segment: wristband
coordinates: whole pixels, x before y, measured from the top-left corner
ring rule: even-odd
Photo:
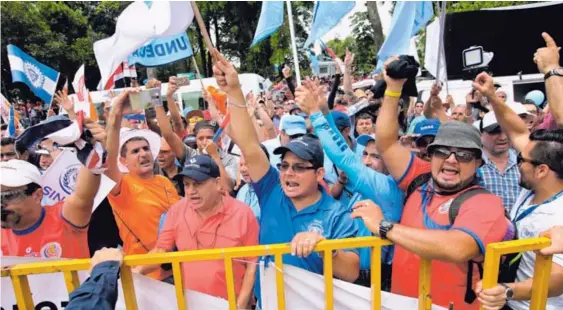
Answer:
[[[401,92],[393,92],[389,90],[385,90],[385,91],[384,95],[387,96],[394,98],[400,98],[401,94]]]

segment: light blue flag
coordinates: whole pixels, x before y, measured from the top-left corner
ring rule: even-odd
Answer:
[[[319,65],[318,56],[314,55],[309,51],[307,51],[307,54],[310,60],[313,73],[314,76],[319,76]]]
[[[262,5],[259,21],[251,47],[255,45],[268,37],[273,33],[283,24],[284,16],[284,1],[264,1]]]
[[[314,10],[313,21],[310,34],[303,47],[307,48],[316,41],[320,39],[333,28],[337,25],[344,16],[353,9],[355,5],[355,1],[316,1]]]
[[[7,47],[9,63],[11,68],[12,78],[13,82],[24,82],[34,93],[38,97],[48,104],[50,103],[55,92],[56,86],[58,81],[59,73],[53,69],[39,62],[15,46],[10,44]]]
[[[8,126],[6,134],[7,137],[15,137],[16,135],[15,115],[15,110],[14,105],[10,105],[9,116],[8,122]]]
[[[148,67],[151,67],[163,65],[182,59],[192,56],[193,52],[189,39],[185,31],[176,35],[153,39],[135,51],[129,56],[127,61],[129,65],[132,65],[138,63]]]
[[[376,72],[380,72],[386,60],[390,57],[394,56],[405,55],[409,53],[410,41],[411,37],[417,34],[430,20],[434,15],[434,13],[431,1],[400,1],[396,3],[391,24],[391,29],[382,46],[378,53],[378,60]]]

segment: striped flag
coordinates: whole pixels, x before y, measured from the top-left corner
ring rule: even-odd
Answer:
[[[106,83],[104,87],[104,90],[109,90],[114,88],[115,86],[116,81],[123,79],[124,75],[123,66],[123,64],[120,64],[115,71],[111,74]]]
[[[6,134],[7,137],[15,137],[16,135],[16,130],[15,111],[13,105],[10,105],[9,116],[8,124],[8,128]]]
[[[3,94],[0,94],[1,98],[0,112],[3,120],[6,124],[9,124],[10,118],[10,113],[12,106],[12,104],[5,98]],[[15,112],[15,108],[14,111],[14,117],[16,129],[20,127],[20,117],[19,113]]]

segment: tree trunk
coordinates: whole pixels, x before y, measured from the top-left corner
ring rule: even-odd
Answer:
[[[373,29],[374,37],[374,48],[378,52],[384,41],[384,35],[383,35],[381,22],[378,11],[377,5],[377,1],[367,1],[366,4],[367,8],[368,18]]]

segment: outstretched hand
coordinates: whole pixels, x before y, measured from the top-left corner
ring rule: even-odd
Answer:
[[[231,63],[225,59],[223,55],[215,48],[212,53],[215,57],[216,61],[213,67],[213,73],[218,85],[221,90],[228,94],[236,90],[240,90],[240,84],[237,71]]]
[[[295,100],[300,109],[308,114],[312,114],[317,112],[320,110],[319,105],[319,88],[314,82],[308,79],[303,81],[302,85],[297,88],[295,92]]]
[[[549,34],[544,32],[542,36],[546,44],[546,47],[539,48],[534,55],[534,61],[537,65],[538,69],[541,73],[545,74],[555,68],[559,67],[559,52],[561,48],[557,46],[556,42],[554,40]]]

